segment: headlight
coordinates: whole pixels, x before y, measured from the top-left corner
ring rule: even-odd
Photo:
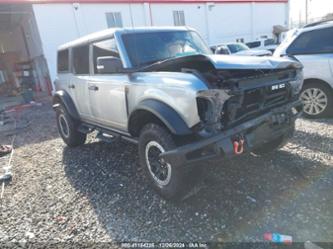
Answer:
[[[199,117],[202,122],[207,123],[209,120],[211,115],[212,109],[212,104],[208,99],[201,97],[197,97],[196,102],[197,100],[197,108]]]
[[[295,95],[299,94],[302,88],[304,79],[303,75],[303,71],[304,70],[301,69],[297,70],[296,75],[296,76],[295,80],[290,81],[290,83],[292,87],[293,95]]]
[[[198,114],[201,120],[205,125],[205,129],[208,131],[215,131],[221,129],[221,121],[223,105],[231,96],[227,94],[225,90],[219,89],[209,89],[207,90],[199,91],[197,94],[197,104]]]

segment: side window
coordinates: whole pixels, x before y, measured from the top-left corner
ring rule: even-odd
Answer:
[[[264,40],[264,46],[274,45],[275,43],[274,39],[268,39]]]
[[[109,39],[94,43],[93,46],[93,53],[94,73],[97,74],[98,74],[97,65],[97,58],[100,57],[111,56],[115,57],[120,58],[119,53],[117,48],[116,43],[114,38],[110,38],[112,39]]]
[[[288,55],[289,54],[304,54],[327,53],[332,53],[333,51],[333,28],[324,28],[326,29],[315,30],[307,32],[302,34],[291,44],[287,50]]]
[[[253,42],[249,42],[245,44],[250,48],[253,48],[260,47],[261,43],[260,45],[260,41],[257,41]]]
[[[229,49],[225,46],[220,46],[216,48],[215,54],[230,54]]]
[[[73,55],[73,65],[74,73],[77,74],[89,74],[89,47],[88,45],[84,45],[82,46],[74,47],[72,51]]]
[[[58,72],[68,72],[69,70],[69,51],[67,48],[66,50],[58,51],[57,60],[57,66]]]
[[[174,23],[175,26],[183,26],[187,25],[185,23],[185,18],[184,11],[173,11],[173,15]]]
[[[106,19],[108,28],[123,27],[122,19],[121,14],[121,12],[109,12],[111,13],[106,13]]]

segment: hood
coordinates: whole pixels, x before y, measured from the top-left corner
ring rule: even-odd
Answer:
[[[295,68],[300,68],[303,66],[299,62],[290,59],[284,58],[265,57],[247,56],[223,55],[217,55],[206,55],[210,60],[216,69],[272,69]]]
[[[259,50],[249,49],[251,50],[246,50],[240,51],[234,54],[235,55],[243,55],[256,56],[269,55],[273,54],[270,51],[266,50]]]
[[[152,64],[142,67],[130,69],[126,69],[126,72],[137,72],[160,71],[165,71],[182,72],[188,70],[206,71],[212,69],[219,70],[221,69],[226,70],[230,69],[243,70],[270,69],[298,68],[302,68],[302,64],[294,60],[286,58],[276,58],[269,56],[265,57],[251,56],[220,55],[212,54],[208,55],[196,54],[198,55],[193,55],[177,57],[172,58],[161,61],[156,62]]]

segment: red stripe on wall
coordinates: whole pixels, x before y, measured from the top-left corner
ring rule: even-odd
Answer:
[[[214,3],[253,3],[251,2],[258,3],[286,3],[289,1],[287,0],[0,0],[0,4],[6,4],[23,3],[27,4],[31,3],[38,4],[43,4],[54,3],[52,4],[61,3],[96,3],[94,4],[103,3],[207,3],[205,2]]]

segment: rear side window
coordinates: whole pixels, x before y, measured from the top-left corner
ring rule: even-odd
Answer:
[[[275,43],[274,39],[266,39],[264,42],[264,46],[274,45]]]
[[[77,74],[89,74],[89,46],[87,45],[82,46],[74,47],[72,51],[73,56],[73,65],[74,73]]]
[[[261,43],[260,41],[256,41],[254,42],[249,42],[245,44],[250,48],[253,48],[260,47]]]
[[[333,51],[333,28],[324,28],[326,29],[315,30],[304,33],[303,33],[297,38],[295,40],[289,47],[287,50],[288,55],[289,54],[305,54],[328,53],[332,53]]]
[[[58,51],[57,60],[57,66],[58,72],[68,72],[69,70],[69,51],[67,48],[66,50]]]

